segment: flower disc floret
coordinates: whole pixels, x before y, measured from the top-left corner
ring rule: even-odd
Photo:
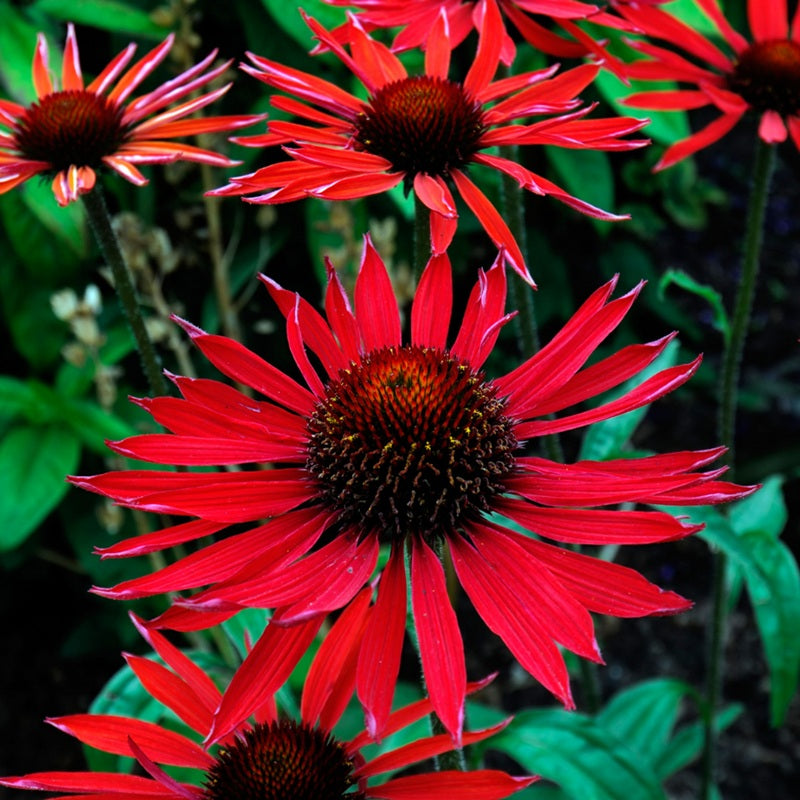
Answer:
[[[370,353],[335,380],[308,420],[309,448],[308,469],[315,478],[325,503],[340,512],[343,521],[368,531],[376,530],[398,539],[416,532],[432,541],[488,508],[492,497],[504,490],[503,478],[513,469],[516,444],[511,420],[505,415],[505,403],[496,397],[495,389],[467,364],[435,348],[408,346],[386,348]]]
[[[346,795],[348,800],[361,800],[364,796],[363,791],[347,792],[356,783],[353,760],[346,753],[344,745],[322,730],[289,719],[255,725],[230,747],[221,750],[216,762],[208,772],[205,788],[205,800],[317,800],[339,800]]]
[[[19,150],[28,159],[49,162],[56,171],[69,169],[70,165],[99,167],[104,156],[113,155],[126,140],[122,119],[123,109],[109,101],[105,96],[84,90],[69,90],[51,93],[29,107],[21,118],[16,139]]]
[[[729,88],[741,95],[757,112],[774,111],[784,116],[796,115],[800,110],[800,44],[794,40],[782,39],[754,43],[740,54],[738,61],[728,81]]]
[[[406,172],[410,181],[418,173],[448,177],[451,169],[463,166],[480,148],[480,138],[486,130],[481,107],[460,84],[442,78],[424,75],[405,78],[385,85],[377,92],[355,122],[355,138],[362,149],[390,160],[396,170]]]

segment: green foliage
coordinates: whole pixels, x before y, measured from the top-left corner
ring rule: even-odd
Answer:
[[[672,774],[698,757],[702,744],[702,733],[699,721],[676,726],[685,701],[696,698],[696,691],[686,683],[670,679],[656,679],[633,686],[616,694],[596,716],[558,710],[525,710],[516,715],[509,727],[480,747],[484,749],[498,749],[515,759],[527,771],[554,782],[560,787],[560,793],[543,786],[530,794],[531,798],[558,798],[573,798],[577,800],[661,800],[666,797],[662,784]],[[732,705],[717,718],[720,728],[731,724],[742,710]]]
[[[782,724],[790,702],[796,693],[800,671],[800,638],[796,635],[800,627],[800,572],[793,554],[780,537],[786,521],[787,512],[781,489],[782,477],[772,475],[757,492],[732,506],[728,516],[713,507],[669,509],[670,513],[686,513],[693,521],[705,523],[705,528],[699,535],[728,556],[733,573],[729,580],[742,579],[749,595],[762,641],[770,675],[770,707],[772,723],[777,726]]]
[[[666,271],[659,282],[658,287],[659,298],[664,300],[666,289],[673,284],[686,291],[697,296],[706,301],[712,310],[714,327],[722,333],[725,341],[729,341],[730,331],[728,316],[720,293],[709,286],[700,283],[683,271],[671,269]]]
[[[3,476],[4,485],[0,497],[0,552],[11,550],[20,545],[61,501],[68,487],[64,476],[75,472],[80,452],[78,437],[69,430],[54,425],[40,426],[17,425],[5,433],[0,444],[0,472]]]
[[[79,4],[68,0],[36,0],[31,6],[31,13],[51,16],[64,22],[73,22],[77,24],[89,25],[115,32],[155,39],[163,39],[167,32],[162,25],[158,24],[150,13],[134,7],[131,3],[119,2],[115,0],[82,0]]]

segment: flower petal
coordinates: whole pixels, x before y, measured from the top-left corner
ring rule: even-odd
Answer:
[[[366,352],[385,347],[398,347],[401,343],[401,332],[398,305],[386,267],[375,249],[368,234],[364,240],[364,247],[358,275],[355,286],[355,313]]]
[[[533,783],[536,777],[512,777],[501,771],[487,770],[473,770],[468,772],[456,771],[444,771],[394,778],[383,785],[369,786],[369,797],[384,800],[465,800],[501,800]]]
[[[406,579],[403,547],[394,547],[381,576],[376,603],[362,640],[356,675],[358,697],[364,707],[366,730],[373,740],[379,740],[390,716],[394,690],[399,672],[405,629],[407,603],[406,592]]]
[[[411,311],[411,343],[418,346],[445,349],[452,311],[453,292],[450,260],[446,254],[432,256],[422,273],[416,292]]]
[[[426,685],[435,712],[459,747],[461,743],[464,718],[464,701],[466,690],[466,677],[463,644],[456,616],[449,599],[443,568],[433,551],[421,538],[413,538],[411,568],[411,583],[413,614],[419,643],[420,655]]]

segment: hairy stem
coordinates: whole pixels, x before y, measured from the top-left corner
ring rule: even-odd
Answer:
[[[162,373],[161,363],[148,334],[132,278],[124,259],[117,237],[112,227],[110,215],[99,182],[92,191],[81,195],[90,226],[103,256],[111,270],[115,289],[138,350],[143,370],[153,395],[168,395],[166,382]]]
[[[718,434],[720,443],[729,447],[725,457],[729,469],[729,478],[734,476],[735,429],[740,367],[751,315],[757,281],[767,201],[775,163],[775,147],[757,138],[756,152],[746,218],[741,275],[734,306],[729,335],[725,343],[719,392]],[[722,550],[714,550],[713,555],[712,580],[712,615],[709,632],[706,684],[706,704],[704,724],[704,746],[702,762],[702,799],[709,800],[715,796],[715,780],[718,740],[715,718],[722,695],[727,619],[726,555]]]

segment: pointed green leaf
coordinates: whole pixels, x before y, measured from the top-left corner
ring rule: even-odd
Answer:
[[[529,773],[540,775],[557,783],[568,797],[577,800],[663,800],[665,796],[657,778],[640,756],[606,728],[583,714],[558,710],[530,710],[519,713],[508,727],[489,741],[487,746],[505,752],[513,758]]]
[[[68,487],[64,477],[76,470],[80,454],[80,443],[71,431],[57,426],[39,427],[19,426],[6,433],[0,445],[0,473],[3,477],[3,490],[0,494],[0,552],[10,550],[22,543],[60,502]]]
[[[651,767],[655,767],[668,745],[685,697],[695,694],[693,687],[686,683],[675,679],[656,679],[640,683],[616,694],[596,716],[596,722],[611,731],[631,748],[643,756]]]

